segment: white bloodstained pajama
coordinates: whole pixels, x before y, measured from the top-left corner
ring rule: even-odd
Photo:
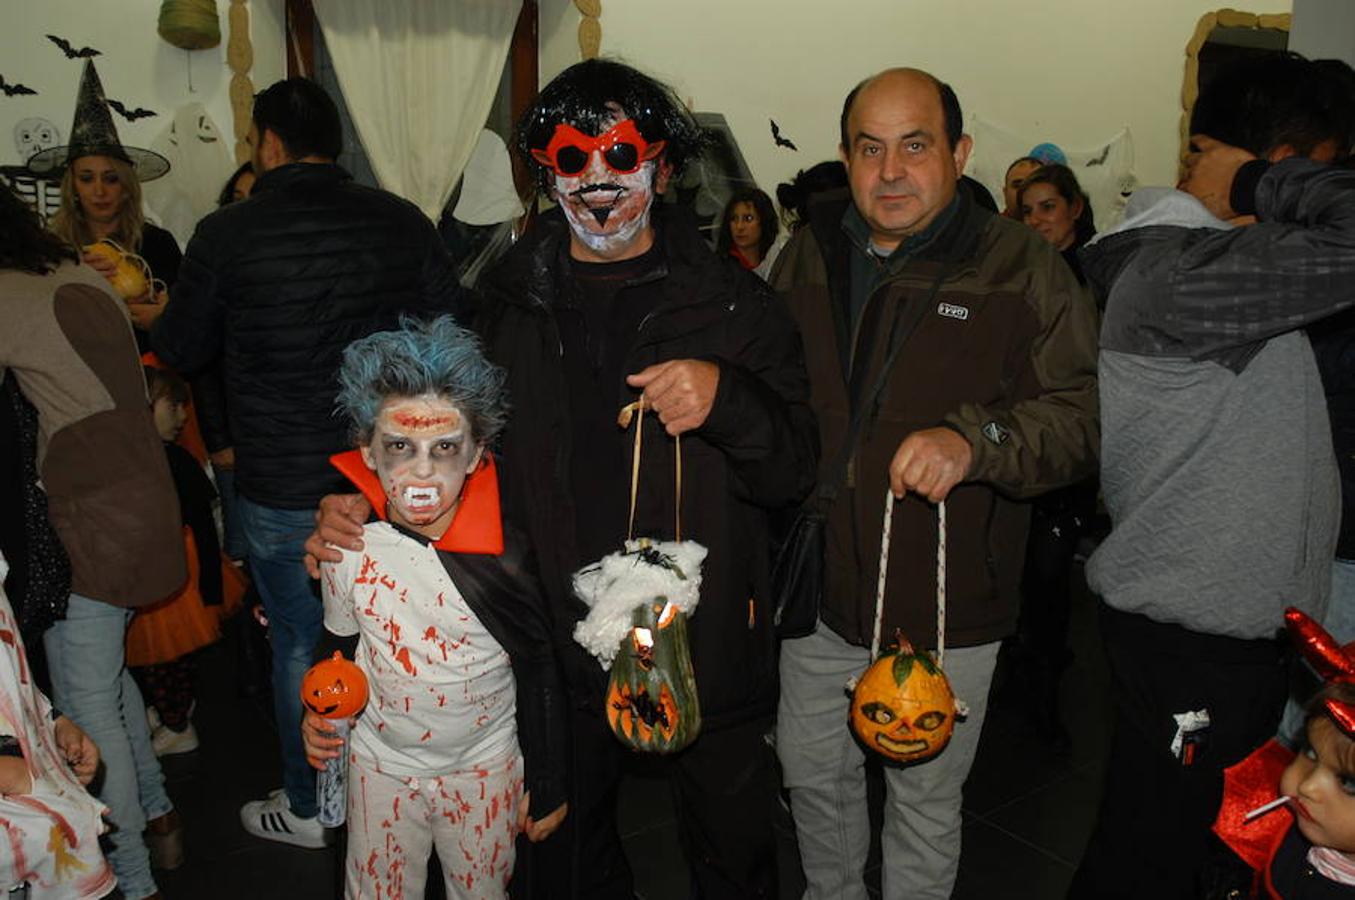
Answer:
[[[517,740],[515,683],[508,655],[470,609],[431,545],[389,524],[372,522],[365,527],[363,552],[345,552],[343,561],[321,567],[326,629],[336,635],[361,635],[355,661],[369,680],[370,699],[351,732],[348,813],[349,841],[345,872],[347,897],[393,900],[422,898],[428,848],[436,845],[450,898],[500,898],[512,871],[517,812],[523,793],[521,756]]]
[[[344,879],[347,898],[414,899],[423,898],[430,847],[436,848],[449,900],[503,897],[513,867],[516,814],[523,790],[520,756],[515,754],[483,768],[434,777],[398,777],[377,772],[353,761],[349,773],[348,822],[348,847]]]

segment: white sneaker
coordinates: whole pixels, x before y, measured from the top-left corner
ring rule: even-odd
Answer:
[[[190,722],[183,731],[175,731],[167,726],[161,725],[153,731],[151,736],[153,750],[158,757],[185,753],[197,750],[199,746],[199,740],[194,727]]]
[[[266,800],[246,802],[240,809],[241,822],[247,832],[257,837],[310,849],[319,849],[326,846],[325,830],[315,817],[303,818],[293,814],[285,791],[273,791]]]

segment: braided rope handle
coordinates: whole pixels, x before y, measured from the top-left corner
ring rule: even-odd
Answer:
[[[946,551],[947,537],[945,500],[938,503],[938,531],[936,577],[937,630],[936,661],[938,666],[943,666],[945,645],[946,599]],[[887,488],[883,523],[873,633],[869,657],[872,662],[878,658],[882,626],[883,608],[895,497]]]

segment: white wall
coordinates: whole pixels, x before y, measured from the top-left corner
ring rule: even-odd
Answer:
[[[896,64],[922,68],[953,84],[964,109],[1008,130],[1036,134],[1070,149],[1091,149],[1129,125],[1135,146],[1136,172],[1142,184],[1174,182],[1185,49],[1201,14],[1226,5],[1216,0],[967,0],[845,0],[827,3],[789,0],[605,0],[601,18],[603,55],[621,58],[672,84],[696,109],[724,112],[758,183],[768,191],[799,169],[836,155],[839,111],[845,94],[860,78]],[[541,73],[542,83],[579,58],[575,33],[580,16],[566,0],[542,0]],[[775,147],[767,124],[771,117],[799,147],[798,153]],[[1288,12],[1292,0],[1265,0],[1264,7],[1245,7],[1252,12]]]
[[[230,73],[225,61],[228,0],[217,0],[223,42],[216,48],[189,52],[172,47],[156,33],[160,0],[4,0],[4,18],[0,33],[0,73],[7,83],[22,83],[39,92],[37,96],[0,96],[0,165],[20,164],[12,139],[14,125],[24,117],[49,118],[68,139],[83,60],[69,58],[43,35],[51,33],[69,40],[76,48],[90,46],[103,52],[93,59],[107,95],[129,106],[152,109],[159,115],[130,122],[114,116],[122,141],[145,148],[170,122],[178,106],[201,101],[224,135],[232,135],[232,118],[228,95]],[[256,91],[286,75],[281,29],[283,0],[254,0],[250,5],[254,50],[252,77]]]
[[[1355,64],[1355,5],[1348,0],[1294,0],[1294,18],[1289,47],[1311,58],[1331,58],[1340,59],[1350,64]]]

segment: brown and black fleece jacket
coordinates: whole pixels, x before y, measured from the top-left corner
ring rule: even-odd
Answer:
[[[47,276],[3,269],[0,277],[0,372],[12,368],[24,393],[39,412],[38,470],[48,496],[50,518],[71,559],[73,592],[120,607],[138,607],[164,598],[180,588],[187,576],[177,497],[147,398],[146,387],[127,310],[100,275],[85,266],[65,262]]]
[[[1095,306],[1059,255],[1030,229],[977,207],[963,191],[923,233],[908,239],[883,261],[871,253],[868,228],[844,191],[824,195],[811,209],[810,223],[788,243],[773,274],[772,286],[787,302],[804,338],[813,409],[818,418],[822,450],[819,484],[835,481],[831,468],[846,438],[851,410],[874,385],[888,353],[891,333],[898,333],[902,347],[875,408],[868,411],[846,483],[829,512],[824,622],[850,642],[866,645],[872,633],[883,511],[890,462],[903,439],[914,431],[941,426],[959,431],[974,449],[971,470],[948,497],[947,646],[970,646],[998,640],[1014,630],[1029,514],[1025,500],[1094,473],[1098,449]],[[936,642],[935,590],[937,519],[936,507],[911,493],[895,507],[882,635],[900,628],[915,646],[933,648]],[[946,270],[935,297],[927,299],[942,267]]]

